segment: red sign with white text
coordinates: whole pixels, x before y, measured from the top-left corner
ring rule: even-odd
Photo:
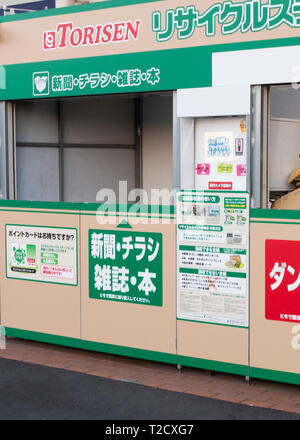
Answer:
[[[232,190],[232,182],[209,182],[209,190]]]
[[[265,318],[271,320],[293,322],[300,322],[300,241],[278,240],[265,240]]]

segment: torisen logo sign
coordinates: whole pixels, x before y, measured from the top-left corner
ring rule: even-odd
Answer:
[[[127,42],[131,40],[137,40],[139,36],[141,22],[141,18],[134,21],[129,21],[92,25],[87,25],[82,27],[74,26],[72,22],[59,23],[55,30],[50,30],[43,32],[43,50],[63,49],[68,47],[89,46],[114,43]]]
[[[300,262],[299,258],[300,252],[300,241],[272,240],[266,240],[265,247],[265,265],[266,263],[265,284],[266,306],[265,315],[266,319],[293,322],[300,322]]]

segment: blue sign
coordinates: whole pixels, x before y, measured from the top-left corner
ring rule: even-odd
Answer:
[[[55,8],[55,0],[43,0],[39,1],[35,1],[26,3],[16,4],[11,4],[3,6],[0,6],[0,16],[14,14],[33,11],[38,11],[42,10]]]

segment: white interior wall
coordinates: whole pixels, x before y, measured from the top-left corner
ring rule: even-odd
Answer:
[[[143,188],[150,194],[151,189],[161,189],[163,188],[172,189],[172,176],[173,172],[172,157],[172,96],[149,95],[144,97],[143,102],[143,150],[142,155],[143,177]]]
[[[189,89],[182,89],[177,91],[177,117],[204,117],[227,116],[249,114],[250,112],[250,85],[229,85],[231,86],[208,87]]]
[[[299,56],[299,46],[256,49],[238,51],[213,53],[212,58],[212,82],[213,86],[246,85],[279,84],[299,82],[300,75]]]
[[[191,189],[195,188],[195,171],[194,173],[195,164],[194,155],[195,157],[194,148],[195,137],[194,128],[194,118],[182,118],[181,124],[180,137],[181,152],[180,187],[182,189]]]

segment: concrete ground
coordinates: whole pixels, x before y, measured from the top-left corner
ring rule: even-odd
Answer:
[[[6,350],[0,350],[0,419],[11,418],[15,419],[32,418],[61,418],[66,419],[75,418],[122,419],[132,420],[143,419],[252,419],[300,419],[300,395],[299,386],[253,379],[249,386],[243,377],[220,373],[212,374],[202,370],[191,368],[184,368],[181,374],[177,372],[175,366],[147,361],[116,356],[12,338],[7,338]]]

